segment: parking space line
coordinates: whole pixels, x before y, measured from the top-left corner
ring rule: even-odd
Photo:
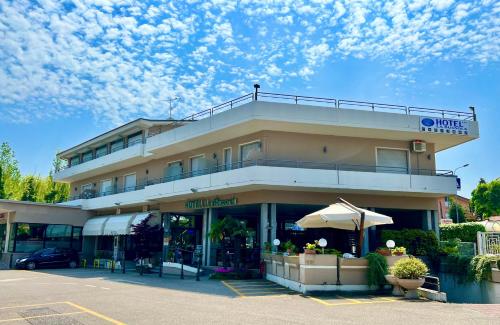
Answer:
[[[230,284],[222,280],[221,283],[231,290],[237,294],[241,297],[245,297],[246,296],[237,289]]]
[[[15,318],[0,320],[0,323],[15,321],[22,321],[32,319],[43,318],[48,317],[65,316],[70,315],[81,314],[85,313],[84,311],[80,311],[78,312],[58,313],[51,314],[47,315],[29,316],[27,317]]]
[[[342,299],[344,299],[350,302],[358,304],[361,303],[362,303],[364,302],[356,299],[348,298],[338,295],[336,296]]]
[[[12,306],[0,307],[0,310],[9,309],[21,308],[32,307],[37,307],[51,305],[61,304],[65,304],[67,302],[52,302],[50,303],[42,303],[38,304],[22,305]]]
[[[113,324],[118,325],[125,325],[125,323],[121,322],[109,317],[99,313],[90,309],[76,304],[68,301],[65,302],[65,303],[76,308],[81,310],[94,316],[107,321]]]
[[[384,297],[381,297],[369,296],[373,298],[372,299],[371,301],[363,301],[355,299],[346,298],[341,296],[335,296],[342,299],[337,299],[335,300],[340,300],[340,302],[329,302],[325,300],[318,298],[310,296],[303,296],[305,297],[323,305],[328,306],[354,305],[365,304],[370,304],[385,303],[396,302],[400,301],[397,299],[393,299]],[[376,299],[381,299],[379,300],[374,300]]]

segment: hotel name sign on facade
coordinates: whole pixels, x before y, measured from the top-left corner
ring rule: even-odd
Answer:
[[[469,131],[469,121],[463,120],[459,120],[443,118],[427,117],[420,117],[420,129],[422,132],[439,133],[453,134],[462,135],[468,135]]]
[[[203,199],[189,200],[185,202],[185,208],[190,209],[196,209],[211,208],[222,207],[233,206],[238,204],[238,201],[236,197],[234,197],[227,199],[221,199],[218,197],[213,198],[215,199]]]

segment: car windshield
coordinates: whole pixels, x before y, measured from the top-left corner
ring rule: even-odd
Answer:
[[[47,249],[41,249],[36,251],[31,254],[33,256],[39,256]]]

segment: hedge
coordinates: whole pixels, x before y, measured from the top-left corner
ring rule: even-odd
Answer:
[[[385,245],[386,241],[390,239],[395,241],[396,246],[402,246],[406,248],[408,254],[422,256],[437,255],[439,248],[439,243],[435,233],[429,230],[413,229],[403,229],[401,230],[382,230],[381,235],[382,245]]]
[[[464,242],[476,242],[477,236],[477,232],[485,232],[485,228],[483,224],[475,222],[467,222],[469,223],[449,224],[440,225],[440,239],[445,241],[450,240],[457,238]]]

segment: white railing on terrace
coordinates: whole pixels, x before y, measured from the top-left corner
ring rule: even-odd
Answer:
[[[184,172],[166,177],[156,178],[150,178],[141,180],[134,186],[116,188],[110,188],[103,192],[93,190],[89,190],[79,195],[73,196],[68,200],[87,199],[133,191],[141,190],[148,186],[180,180],[205,175],[212,174],[244,168],[255,166],[261,166],[276,167],[330,170],[339,172],[344,171],[372,172],[379,173],[401,174],[431,176],[455,177],[454,172],[447,170],[417,169],[411,169],[398,167],[384,166],[347,164],[331,162],[318,162],[306,161],[284,160],[260,159],[240,161],[230,164],[224,164],[193,171]]]

